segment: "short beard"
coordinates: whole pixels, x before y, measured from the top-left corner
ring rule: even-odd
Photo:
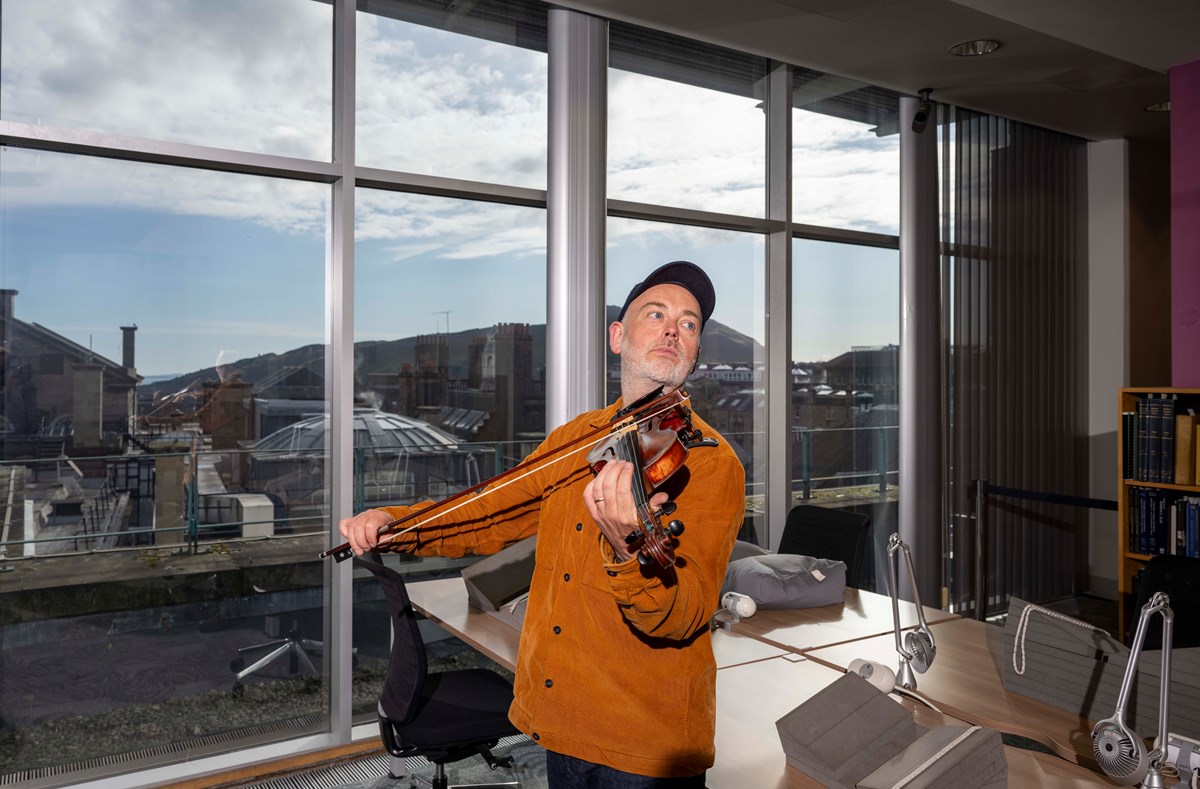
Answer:
[[[681,363],[670,366],[668,370],[648,364],[644,364],[644,360],[638,362],[623,354],[620,358],[620,368],[623,381],[632,376],[651,381],[671,390],[682,389],[687,379],[696,365],[694,360],[690,365]]]

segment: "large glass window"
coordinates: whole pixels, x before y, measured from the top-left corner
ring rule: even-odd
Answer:
[[[364,5],[370,13],[358,13],[356,128],[357,159],[360,165],[423,174],[538,188],[546,188],[547,101],[546,10],[539,3],[489,1],[465,4],[374,0]]]
[[[792,468],[793,502],[851,508],[873,517],[877,557],[883,558],[882,541],[894,521],[898,482],[899,386],[899,256],[896,250],[798,239],[793,246],[792,337]],[[872,585],[871,556],[858,574],[864,586]]]
[[[793,220],[801,223],[895,235],[899,232],[899,162],[898,97],[892,92],[835,76],[800,68],[794,70],[792,171],[793,175]]]
[[[610,35],[611,43],[608,102],[608,196],[624,200],[747,216],[765,215],[765,115],[761,85],[768,68],[764,59],[613,22]]]
[[[136,756],[174,751],[199,754],[237,738],[282,738],[328,726],[320,642],[324,641],[322,573],[313,559],[324,543],[327,517],[324,457],[275,440],[326,413],[324,362],[327,186],[8,148],[0,149],[0,327],[3,334],[3,431],[0,489],[3,514],[0,633],[0,775],[79,763],[118,764]],[[279,648],[281,641],[298,645],[251,671],[239,674]]]
[[[763,382],[765,323],[765,241],[762,235],[662,223],[610,218],[608,222],[607,307],[609,321],[615,320],[629,290],[655,268],[671,260],[687,259],[702,267],[713,281],[717,296],[715,310],[704,331],[698,365],[686,385],[696,412],[729,441],[745,465],[749,513],[759,511],[765,471],[765,407]],[[607,367],[607,402],[614,402],[620,393],[619,358],[609,352]]]
[[[545,437],[546,248],[545,210],[454,199],[360,189],[356,197],[360,217],[356,231],[355,324],[354,509],[442,499],[514,466]],[[386,609],[373,579],[365,576],[357,586],[355,644],[359,661],[355,673],[355,698],[369,698],[381,688],[388,651]],[[458,568],[471,560],[405,559],[404,572],[428,574]],[[439,657],[453,656],[456,661],[478,659],[465,644],[443,641],[433,648]],[[429,629],[425,637],[433,641],[437,629]]]
[[[363,492],[367,504],[442,497],[498,472],[544,436],[546,287],[545,213],[542,209],[370,190],[358,190],[360,217],[356,231],[355,334],[355,394],[360,407],[376,408],[414,422],[429,435],[402,450],[403,458],[389,452],[385,462],[400,465],[394,486],[380,481]],[[443,470],[416,468],[416,444],[443,442],[462,455]],[[445,462],[446,446],[428,447]]]
[[[237,3],[185,0],[157,4],[127,0],[3,0],[0,30],[0,119],[329,161],[331,154],[332,60],[332,4],[313,0],[257,0]]]

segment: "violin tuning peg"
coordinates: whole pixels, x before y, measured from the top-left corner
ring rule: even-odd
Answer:
[[[654,559],[650,556],[643,552],[639,552],[636,556],[640,566],[648,566],[654,563]]]
[[[667,526],[668,531],[672,536],[679,537],[684,531],[684,525],[681,521],[676,519],[669,522]]]
[[[677,506],[675,502],[669,500],[661,506],[659,513],[661,515],[670,515],[675,511]]]
[[[632,531],[624,538],[626,545],[631,546],[638,542],[640,538],[640,534],[636,531]]]

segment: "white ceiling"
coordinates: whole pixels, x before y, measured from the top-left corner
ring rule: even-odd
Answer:
[[[1145,105],[1169,100],[1167,69],[1200,59],[1200,0],[736,0],[556,0],[560,5],[745,51],[915,95],[921,88],[932,88],[931,98],[1095,140],[1120,138],[1168,140],[1169,114],[1145,112]],[[948,55],[949,45],[977,38],[999,39],[1002,48],[984,57],[965,58]]]

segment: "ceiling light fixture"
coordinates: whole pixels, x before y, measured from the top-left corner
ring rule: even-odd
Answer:
[[[1166,101],[1164,102],[1158,102],[1149,104],[1144,107],[1144,110],[1148,112],[1170,112],[1170,101]]]
[[[981,39],[961,42],[950,47],[948,51],[951,55],[966,57],[985,55],[995,51],[1000,47],[1000,42],[995,40],[987,39]]]

